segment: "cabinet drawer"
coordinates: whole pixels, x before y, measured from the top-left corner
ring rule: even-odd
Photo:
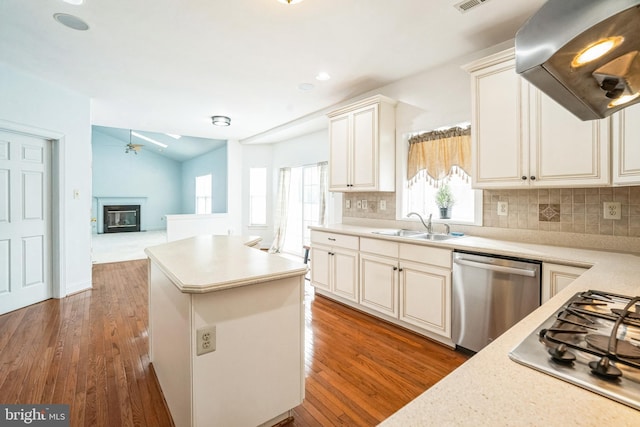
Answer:
[[[312,244],[319,244],[338,247],[355,250],[359,250],[359,237],[340,234],[311,230],[311,240]]]
[[[399,254],[399,243],[395,242],[378,239],[364,238],[360,238],[360,250],[364,252],[396,258],[398,258]]]
[[[406,244],[400,244],[399,253],[399,258],[405,260],[447,268],[452,268],[452,252],[451,250],[419,245]]]

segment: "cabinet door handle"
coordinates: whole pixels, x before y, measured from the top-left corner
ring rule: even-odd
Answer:
[[[401,268],[399,268],[399,272],[402,272],[404,270]]]
[[[521,178],[523,181],[527,180],[527,177],[523,175]]]
[[[336,241],[336,239],[334,238],[328,238],[328,240],[332,241]]]
[[[537,179],[536,178],[535,176],[531,176],[530,178],[532,181]]]
[[[393,265],[393,269],[394,271],[398,270],[398,267],[394,266]]]

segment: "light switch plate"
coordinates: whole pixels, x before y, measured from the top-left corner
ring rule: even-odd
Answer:
[[[356,203],[356,207],[357,209],[361,209],[362,208],[362,204],[360,200],[359,199]]]
[[[362,209],[366,210],[368,205],[367,202],[367,200],[362,200],[361,205],[362,203]]]
[[[350,199],[346,199],[345,202],[345,207],[346,209],[350,209],[351,207],[351,201]]]
[[[386,201],[384,200],[380,200],[379,205],[379,210],[382,211],[386,210]]]
[[[621,220],[621,202],[603,202],[603,219],[612,219]]]

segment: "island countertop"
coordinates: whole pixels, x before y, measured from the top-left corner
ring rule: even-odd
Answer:
[[[265,282],[277,279],[298,276],[307,273],[307,265],[249,247],[259,241],[260,237],[209,235],[203,235],[146,248],[145,253],[171,280],[182,293],[205,293]]]

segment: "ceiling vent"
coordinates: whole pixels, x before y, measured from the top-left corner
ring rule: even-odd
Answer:
[[[490,0],[467,0],[461,2],[454,5],[454,7],[462,13],[464,13],[475,7],[480,5]]]

